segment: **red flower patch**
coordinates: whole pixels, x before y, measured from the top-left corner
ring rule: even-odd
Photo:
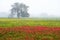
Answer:
[[[18,27],[6,28],[0,28],[0,39],[3,38],[3,40],[7,38],[7,39],[11,40],[16,39],[17,40],[21,39],[24,40],[22,39],[29,40],[36,40],[34,39],[39,40],[59,40],[60,36],[60,27],[55,27],[51,28],[43,26],[36,26],[32,27],[28,26],[21,26],[23,27]],[[47,38],[42,38],[45,36]],[[48,37],[52,37],[53,38],[48,38]]]

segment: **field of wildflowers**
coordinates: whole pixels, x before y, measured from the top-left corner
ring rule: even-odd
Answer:
[[[40,20],[20,20],[20,18],[17,22],[17,19],[13,19],[15,20],[11,19],[11,20],[7,19],[3,20],[1,18],[0,23],[1,23],[0,26],[1,26],[0,29],[0,40],[60,40],[60,21],[54,20],[49,20],[51,21],[45,20],[46,21]],[[30,24],[29,25],[29,23],[30,23]],[[26,25],[25,26],[25,24],[26,24]]]
[[[51,28],[42,26],[37,26],[33,27],[27,26],[21,26],[23,27],[19,27],[7,28],[0,28],[0,40],[60,40],[60,28],[58,27],[59,28],[55,27]]]

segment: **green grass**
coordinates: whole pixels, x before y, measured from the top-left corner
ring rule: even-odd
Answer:
[[[0,18],[0,27],[8,27],[21,26],[49,26],[49,27],[53,26],[54,27],[55,26],[60,27],[60,20],[56,20],[48,19],[50,20],[44,19],[35,19],[29,18],[31,19],[24,19],[26,18],[22,19],[18,19],[16,18],[12,19],[4,18]]]

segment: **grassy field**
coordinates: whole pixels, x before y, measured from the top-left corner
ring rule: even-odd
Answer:
[[[15,19],[17,18],[12,19],[4,18],[0,18],[0,27],[9,27],[22,26],[45,26],[52,27],[56,27],[54,26],[60,27],[60,20],[56,20],[55,18],[55,20],[49,19],[35,19],[29,18],[31,19],[24,19],[26,18],[22,19]]]

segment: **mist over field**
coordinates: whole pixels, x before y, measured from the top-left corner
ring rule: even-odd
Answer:
[[[60,0],[0,0],[0,17],[8,17],[11,11],[9,10],[13,7],[10,6],[12,5],[16,2],[23,3],[27,5],[28,7],[29,5],[28,12],[30,14],[30,18],[36,18],[34,17],[39,18],[60,18]],[[16,17],[16,13],[15,16],[13,17]]]
[[[60,40],[60,0],[0,0],[0,40]]]

